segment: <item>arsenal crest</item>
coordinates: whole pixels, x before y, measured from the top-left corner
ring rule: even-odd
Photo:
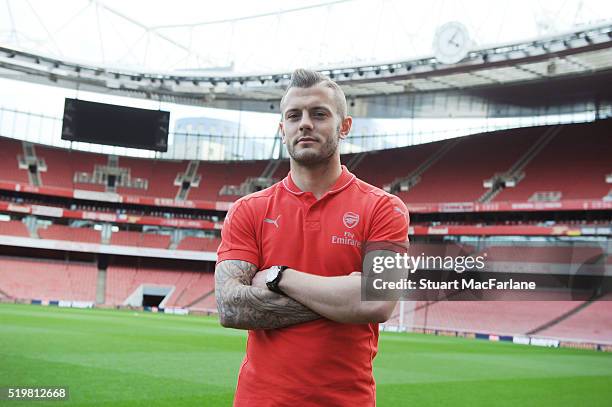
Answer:
[[[343,217],[343,221],[344,225],[348,228],[352,228],[356,226],[358,224],[359,220],[359,215],[355,213],[351,212],[346,212]]]

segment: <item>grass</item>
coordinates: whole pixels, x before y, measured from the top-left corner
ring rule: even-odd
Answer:
[[[97,309],[85,310],[10,304],[0,304],[0,386],[69,386],[71,400],[55,404],[77,406],[231,406],[237,375],[244,352],[246,332],[221,328],[214,318]],[[382,333],[375,368],[379,406],[567,406],[610,406],[612,402],[612,354],[583,350],[542,348],[510,344],[412,334]],[[45,405],[45,402],[0,401],[0,405]]]

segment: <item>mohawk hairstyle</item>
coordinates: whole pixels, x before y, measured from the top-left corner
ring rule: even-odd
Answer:
[[[284,105],[286,96],[291,88],[309,88],[322,83],[327,87],[331,88],[334,92],[334,97],[336,104],[336,109],[340,119],[344,119],[348,115],[348,111],[346,97],[339,85],[331,79],[316,71],[299,68],[293,71],[290,83],[286,89],[280,104],[281,110]]]

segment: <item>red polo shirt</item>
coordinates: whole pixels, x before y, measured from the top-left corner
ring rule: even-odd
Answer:
[[[276,265],[285,265],[303,272],[324,276],[339,276],[362,270],[362,246],[365,242],[384,241],[407,242],[408,224],[407,210],[401,199],[359,180],[344,167],[341,175],[333,187],[318,200],[309,192],[302,192],[289,177],[265,190],[247,196],[237,201],[228,213],[222,231],[222,242],[218,250],[218,262],[226,260],[240,260],[252,263],[261,270]],[[321,319],[280,329],[249,331],[246,356],[240,370],[234,405],[263,407],[292,406],[359,406],[375,406],[375,384],[372,372],[372,362],[377,352],[378,324],[340,324],[327,319]]]

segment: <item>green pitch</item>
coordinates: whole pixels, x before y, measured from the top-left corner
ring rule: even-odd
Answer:
[[[69,386],[70,401],[32,402],[28,405],[115,406],[230,406],[245,345],[245,332],[220,327],[214,318],[195,317],[108,310],[82,310],[24,305],[0,304],[0,386]],[[375,374],[378,385],[378,406],[612,406],[612,354],[583,350],[551,349],[456,338],[383,333],[380,342],[380,352],[375,362]],[[1,406],[20,406],[28,402],[0,401]]]

